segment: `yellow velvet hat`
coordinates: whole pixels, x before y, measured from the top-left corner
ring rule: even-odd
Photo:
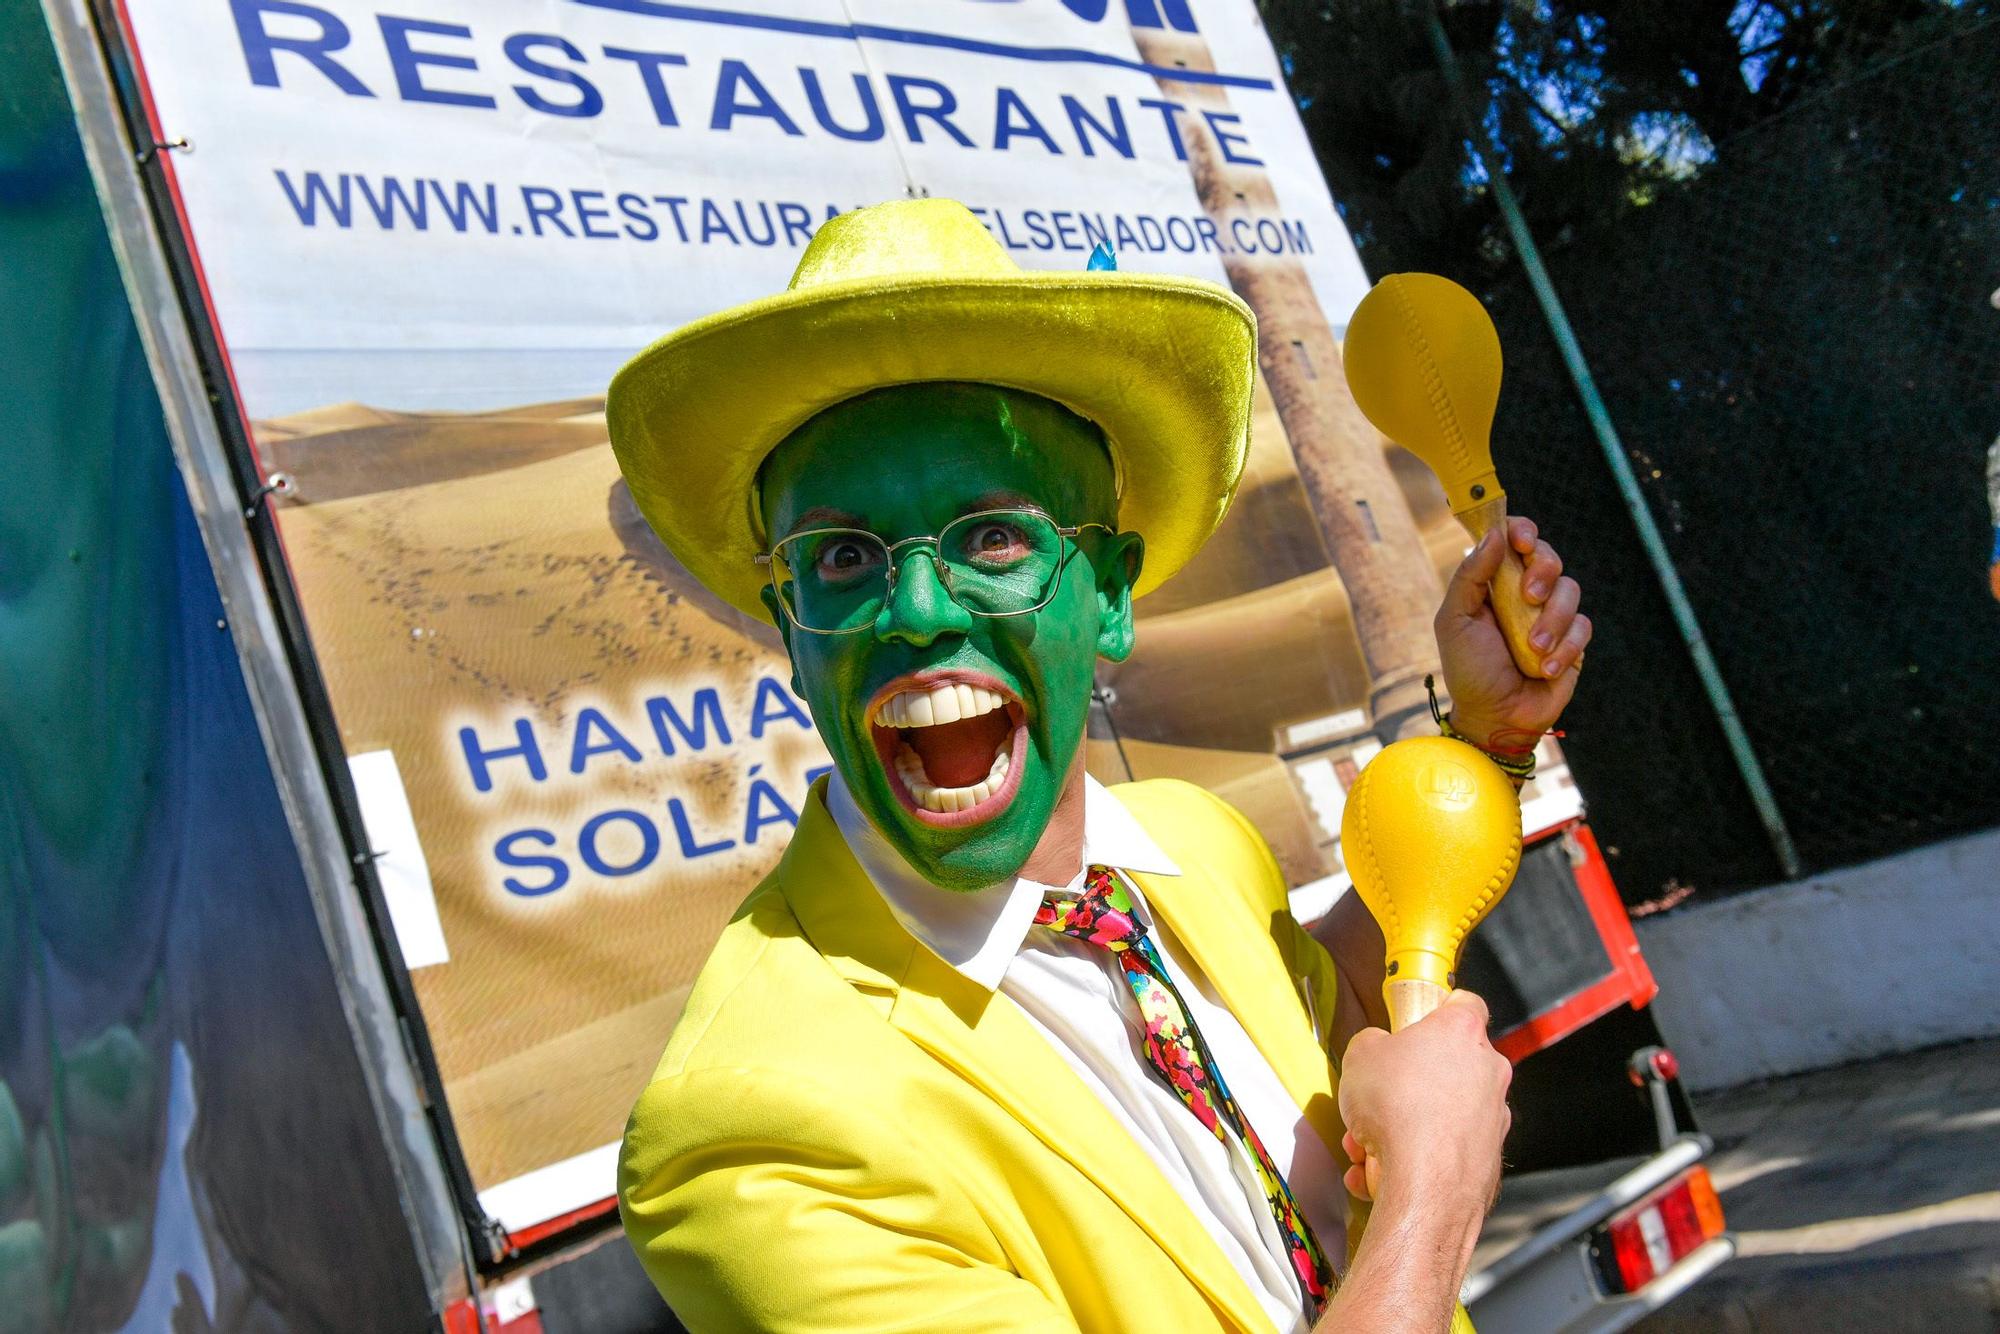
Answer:
[[[1255,316],[1239,298],[1213,283],[1190,278],[1097,271],[1022,271],[966,207],[952,200],[912,200],[877,205],[832,218],[816,233],[785,292],[706,316],[658,340],[621,368],[609,388],[607,413],[611,443],[637,506],[667,547],[708,589],[748,614],[769,619],[760,597],[767,573],[753,558],[767,548],[756,499],[757,470],[776,445],[818,412],[871,389],[945,380],[986,383],[1044,396],[1099,425],[1110,445],[1120,495],[1119,526],[1142,534],[1147,548],[1137,595],[1156,587],[1183,566],[1218,526],[1236,490],[1247,452],[1255,360]]]

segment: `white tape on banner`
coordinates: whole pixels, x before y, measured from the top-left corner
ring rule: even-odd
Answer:
[[[536,1170],[480,1192],[477,1198],[485,1212],[511,1233],[615,1196],[619,1145],[612,1143]]]
[[[380,750],[352,756],[348,760],[379,881],[406,966],[413,970],[450,961],[427,862],[417,832],[414,817],[392,751]]]

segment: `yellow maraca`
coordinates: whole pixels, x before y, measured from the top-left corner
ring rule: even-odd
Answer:
[[[1498,767],[1468,744],[1444,737],[1418,737],[1390,744],[1364,767],[1348,796],[1342,820],[1342,852],[1355,888],[1385,934],[1387,973],[1384,988],[1393,1030],[1405,1029],[1441,1004],[1454,984],[1458,955],[1467,936],[1512,884],[1521,856],[1521,815],[1514,787]]]
[[[1506,502],[1491,456],[1491,430],[1501,382],[1502,358],[1497,332],[1479,299],[1454,282],[1433,274],[1404,273],[1385,276],[1359,303],[1348,325],[1343,351],[1347,379],[1357,406],[1377,429],[1427,464],[1443,484],[1452,511],[1475,540],[1506,520]],[[1528,639],[1540,610],[1522,598],[1523,566],[1511,544],[1491,590],[1491,604],[1518,669],[1530,679],[1542,679],[1542,657]]]

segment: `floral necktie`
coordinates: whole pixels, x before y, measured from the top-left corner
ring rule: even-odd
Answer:
[[[1302,1215],[1285,1180],[1233,1098],[1209,1050],[1143,925],[1138,921],[1127,889],[1109,868],[1097,864],[1087,868],[1080,894],[1049,893],[1036,915],[1035,923],[1110,951],[1134,995],[1146,1029],[1145,1053],[1148,1061],[1190,1111],[1225,1146],[1232,1131],[1249,1152],[1306,1301],[1309,1317],[1316,1319],[1333,1289],[1333,1274],[1307,1220]]]

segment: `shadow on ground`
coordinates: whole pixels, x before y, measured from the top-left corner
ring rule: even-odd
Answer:
[[[1638,1328],[1650,1334],[1715,1331],[1787,1334],[1791,1331],[2000,1331],[2000,1040],[1958,1045],[1729,1091],[1698,1101],[1703,1126],[1719,1145],[1709,1164],[1740,1247],[1739,1257]]]

